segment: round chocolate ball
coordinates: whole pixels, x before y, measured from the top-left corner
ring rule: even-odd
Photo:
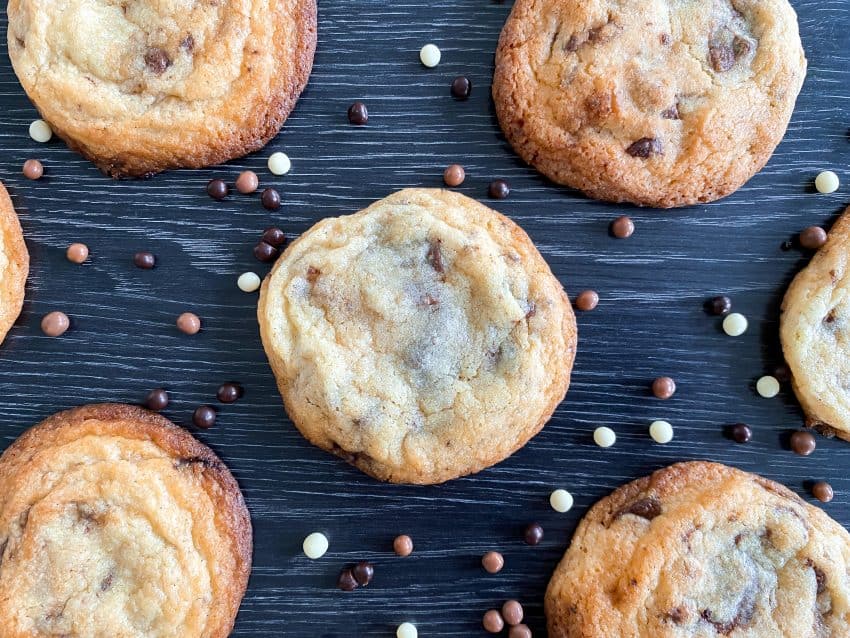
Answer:
[[[66,250],[66,258],[73,263],[78,264],[82,264],[88,259],[89,253],[88,247],[82,243],[71,243]]]
[[[274,260],[278,255],[278,250],[272,245],[264,241],[260,241],[254,246],[253,253],[256,259],[262,262],[269,262]]]
[[[141,251],[134,254],[133,262],[135,266],[141,269],[151,269],[155,267],[156,261],[155,255],[151,252]]]
[[[671,398],[676,391],[676,385],[674,380],[669,377],[657,377],[652,384],[652,389],[653,395],[657,398],[664,400]]]
[[[197,334],[201,328],[201,320],[196,314],[189,312],[184,312],[176,319],[176,324],[179,330],[185,334],[190,335]]]
[[[525,528],[524,539],[527,544],[532,546],[537,545],[543,540],[544,535],[544,531],[542,527],[539,523],[531,523]]]
[[[266,188],[261,195],[261,202],[264,207],[269,210],[276,210],[280,208],[281,204],[281,198],[279,192],[272,188]]]
[[[824,503],[829,502],[834,499],[834,491],[831,485],[824,481],[818,481],[812,487],[812,493],[815,498]]]
[[[44,170],[43,164],[38,159],[27,159],[24,164],[22,171],[24,176],[28,179],[33,180],[38,180],[43,176]]]
[[[814,250],[821,248],[827,242],[827,234],[825,230],[818,226],[810,226],[802,231],[799,236],[800,245],[804,248]]]
[[[215,424],[216,418],[216,411],[212,406],[206,405],[202,405],[195,409],[193,416],[193,422],[196,427],[204,429],[210,428]]]
[[[800,455],[807,456],[813,453],[816,448],[816,440],[812,433],[807,431],[796,431],[791,435],[790,444],[792,451]]]
[[[261,238],[261,240],[271,245],[276,248],[279,248],[286,243],[286,237],[283,231],[277,227],[270,227],[265,230]]]
[[[578,310],[585,311],[592,311],[597,307],[599,300],[598,293],[592,290],[585,290],[576,297],[575,305]]]
[[[243,194],[250,194],[256,191],[259,185],[259,179],[257,174],[249,169],[240,173],[235,184],[237,191]]]
[[[502,616],[506,623],[513,626],[521,623],[524,617],[524,611],[522,606],[517,600],[508,600],[503,605],[501,611]]]
[[[243,392],[242,388],[238,383],[232,382],[227,382],[218,387],[216,396],[220,402],[228,404],[233,403],[242,397]]]
[[[166,390],[162,388],[158,388],[150,391],[146,396],[144,402],[145,407],[153,411],[160,411],[166,408],[169,403],[169,396]]]
[[[489,197],[495,199],[503,199],[507,198],[510,192],[510,188],[507,182],[503,179],[496,179],[489,184],[488,191]]]
[[[735,423],[731,429],[731,435],[734,441],[741,444],[749,442],[752,438],[752,430],[746,423]]]
[[[213,179],[208,182],[207,187],[207,192],[210,197],[217,200],[222,200],[229,194],[229,189],[226,183],[220,179]]]
[[[731,300],[728,296],[723,295],[712,298],[706,302],[706,309],[709,314],[720,316],[728,314],[732,308],[732,304]]]
[[[362,102],[356,101],[348,108],[348,119],[351,124],[356,125],[365,125],[368,121],[368,111],[366,105]]]
[[[70,322],[69,318],[64,312],[58,311],[52,311],[44,316],[41,322],[41,328],[44,334],[50,337],[56,337],[60,336],[66,332],[70,326]]]
[[[350,568],[343,568],[338,576],[337,585],[340,590],[348,592],[353,591],[358,588],[358,584]]]
[[[495,574],[499,572],[503,569],[505,563],[503,555],[501,553],[494,551],[489,551],[484,554],[481,561],[484,569],[490,574]]]
[[[492,634],[500,633],[504,628],[505,623],[499,611],[495,609],[491,609],[484,614],[482,622],[483,628],[489,633],[494,633]]]
[[[451,88],[451,93],[454,98],[461,100],[465,100],[469,98],[471,94],[472,86],[471,80],[464,76],[458,76],[452,81]]]
[[[629,238],[634,232],[634,224],[630,217],[626,216],[619,216],[611,223],[611,233],[617,238]]]
[[[411,537],[407,535],[399,535],[394,539],[393,546],[394,552],[401,557],[406,557],[411,555],[414,549],[414,545]]]
[[[445,184],[450,187],[456,187],[462,184],[465,179],[465,170],[460,164],[452,164],[445,169],[443,177]]]
[[[366,586],[371,582],[374,575],[374,567],[369,561],[359,561],[352,569],[352,573],[357,583],[361,586]]]

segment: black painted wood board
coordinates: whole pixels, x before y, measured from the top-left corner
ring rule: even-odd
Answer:
[[[756,396],[753,381],[781,363],[777,312],[784,289],[808,256],[779,246],[808,224],[829,224],[849,202],[850,4],[843,0],[795,0],[810,70],[787,135],[767,166],[736,194],[716,203],[665,212],[599,203],[548,182],[516,158],[499,131],[489,94],[495,44],[511,5],[477,0],[320,0],[318,51],[310,84],[280,135],[264,150],[218,168],[169,172],[144,181],[111,181],[57,140],[41,146],[28,138],[27,127],[37,115],[18,84],[6,54],[0,55],[0,172],[21,217],[32,260],[25,310],[0,350],[0,435],[3,448],[26,428],[58,410],[93,401],[139,402],[150,387],[167,386],[173,399],[166,416],[187,426],[196,405],[214,402],[218,383],[236,379],[247,388],[243,401],[220,408],[216,427],[196,435],[219,453],[239,479],[254,520],[255,568],[233,635],[289,637],[393,636],[398,622],[412,620],[422,636],[479,636],[482,613],[513,596],[524,603],[535,636],[544,636],[543,588],[584,511],[616,486],[677,460],[700,459],[722,461],[781,481],[811,501],[806,481],[826,478],[837,492],[825,509],[844,525],[850,524],[850,443],[819,438],[816,454],[803,458],[787,450],[787,436],[803,419],[789,387],[770,401]],[[579,351],[569,395],[543,432],[509,460],[477,475],[432,488],[383,485],[306,443],[287,419],[259,341],[255,312],[256,295],[238,291],[235,278],[247,269],[266,274],[251,250],[263,228],[276,223],[295,237],[321,218],[351,213],[403,186],[441,186],[442,169],[453,161],[465,165],[468,179],[459,190],[508,214],[528,231],[570,294],[593,287],[602,299],[596,311],[578,315]],[[236,196],[215,203],[204,192],[212,176],[232,180],[247,167],[281,190],[284,206],[273,214],[261,208],[257,196]],[[744,337],[729,338],[702,308],[704,298],[726,293],[751,322]],[[374,584],[353,593],[339,592],[334,583],[342,565],[365,558],[376,563]],[[40,334],[40,318],[56,308],[72,316],[72,330],[57,340]],[[310,561],[299,551],[303,537],[318,529],[329,535],[331,551],[320,561]],[[839,173],[843,187],[832,196],[813,193],[812,178],[827,167]],[[648,385],[655,376],[672,375],[680,389],[666,403],[650,397]],[[674,423],[675,439],[665,447],[651,442],[647,424],[660,417]],[[193,338],[178,333],[173,320],[184,310],[200,314],[205,329]],[[627,241],[609,237],[608,222],[624,212],[634,218],[637,232]],[[738,446],[724,437],[724,426],[740,420],[753,426],[754,441]],[[551,510],[547,495],[556,487],[568,488],[577,503],[567,515]],[[292,158],[292,173],[276,178],[265,169],[266,157],[282,149]],[[480,555],[491,548],[505,553],[505,571],[490,577],[479,566]],[[354,99],[366,101],[371,117],[366,127],[349,126],[345,110]],[[88,243],[93,255],[83,267],[66,262],[64,250],[73,240]],[[449,96],[451,78],[462,73],[473,81],[472,99],[460,103]],[[440,45],[444,60],[433,70],[421,66],[417,51],[428,41]],[[487,201],[487,183],[496,176],[509,180],[513,191],[506,201]],[[391,553],[392,538],[408,532],[416,543],[415,555],[402,560]],[[35,183],[22,178],[21,164],[32,156],[45,162],[47,176]],[[619,436],[615,448],[599,449],[590,436],[598,425],[611,426]],[[541,546],[525,546],[521,530],[536,520],[547,530]],[[156,269],[142,272],[131,264],[136,250],[151,250],[159,257]],[[0,14],[0,39],[6,47],[6,13]]]

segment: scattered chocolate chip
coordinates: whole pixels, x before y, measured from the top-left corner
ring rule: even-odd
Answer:
[[[715,71],[720,72],[725,72],[731,69],[735,63],[735,53],[732,47],[729,43],[723,42],[716,40],[709,41],[709,56],[710,62]]]
[[[437,273],[444,273],[444,267],[441,249],[441,240],[437,239],[438,240],[432,240],[429,246],[426,256],[428,262]]]
[[[672,42],[672,38],[670,34],[666,33],[662,33],[659,38],[662,45],[668,45]]]
[[[637,140],[627,147],[626,152],[633,157],[642,158],[649,158],[650,156],[663,154],[663,147],[660,141],[655,138],[644,137]]]
[[[824,503],[830,502],[834,497],[834,491],[832,487],[829,483],[822,481],[818,481],[812,487],[812,493],[815,498]]]
[[[160,411],[166,408],[169,403],[169,396],[166,390],[162,388],[157,388],[150,391],[145,397],[144,404],[149,410],[156,411]]]
[[[631,514],[648,520],[652,520],[663,513],[660,502],[655,497],[641,498],[622,510],[619,515],[627,514]]]
[[[578,294],[575,300],[575,304],[576,308],[582,311],[591,311],[597,307],[599,300],[599,294],[592,290],[586,290]]]
[[[676,385],[674,380],[669,377],[659,377],[654,380],[652,384],[652,389],[653,395],[657,398],[664,400],[671,398],[676,390]]]
[[[281,204],[281,198],[279,192],[272,188],[266,188],[261,195],[261,202],[264,208],[271,210],[276,210],[280,208]]]
[[[348,118],[350,123],[356,125],[365,125],[368,121],[368,111],[366,106],[363,102],[357,101],[350,106],[348,110]]]
[[[233,403],[243,396],[243,389],[238,383],[232,382],[227,382],[218,387],[216,396],[220,402],[229,404]]]
[[[818,226],[810,226],[802,231],[799,236],[800,245],[804,248],[812,250],[816,250],[822,247],[827,242],[827,234],[825,230]]]
[[[714,297],[708,300],[705,305],[706,311],[710,314],[719,316],[728,314],[732,308],[732,304],[731,299],[727,296],[723,295]]]
[[[506,623],[513,626],[519,625],[522,621],[524,617],[524,611],[522,606],[517,600],[508,600],[503,605],[501,611],[502,616]]]
[[[185,334],[189,335],[193,335],[199,332],[201,328],[201,320],[196,314],[188,312],[184,312],[176,319],[176,324],[179,330]]]
[[[66,332],[70,325],[69,317],[64,313],[60,311],[52,311],[44,316],[41,322],[41,328],[44,334],[50,337],[56,337],[60,336]]]
[[[505,623],[499,611],[495,609],[491,609],[484,614],[482,622],[483,628],[489,633],[494,633],[492,634],[500,633],[504,628]]]
[[[543,539],[544,535],[544,531],[541,525],[537,523],[531,523],[526,528],[524,534],[524,539],[527,544],[534,546],[539,544]]]
[[[207,192],[210,197],[219,201],[224,199],[229,194],[229,189],[226,183],[220,179],[213,179],[208,182],[207,187]]]
[[[750,427],[743,423],[736,423],[731,428],[731,436],[734,441],[741,444],[749,442],[752,438],[752,431]]]
[[[100,584],[100,589],[103,593],[107,591],[112,587],[114,579],[114,574],[110,572],[103,579]]]
[[[88,247],[82,243],[73,243],[66,249],[66,258],[73,263],[78,264],[82,264],[88,259],[89,253]]]
[[[452,164],[445,169],[443,177],[445,184],[450,187],[456,187],[461,185],[465,179],[465,170],[460,164]]]
[[[256,191],[259,185],[259,180],[258,175],[253,171],[248,170],[241,172],[237,179],[235,185],[238,192],[244,194],[250,194]]]
[[[191,34],[187,34],[181,42],[179,46],[191,54],[194,50],[195,42],[193,37]]]
[[[662,111],[661,116],[663,119],[676,120],[680,120],[680,115],[678,110],[678,106],[679,105],[675,104],[669,108]]]
[[[22,173],[27,179],[34,180],[38,180],[43,176],[44,170],[43,164],[38,159],[27,159],[23,165]]]
[[[286,237],[284,233],[280,228],[274,227],[269,227],[264,232],[261,238],[261,240],[271,245],[276,248],[279,248],[286,243]]]
[[[630,237],[634,232],[634,224],[630,217],[624,215],[616,218],[611,224],[610,230],[614,237],[622,239]]]
[[[675,624],[681,624],[688,618],[687,609],[681,606],[679,606],[672,609],[667,615]]]
[[[193,422],[196,427],[204,429],[210,428],[215,424],[216,418],[216,411],[212,406],[206,405],[201,405],[193,412]]]
[[[254,246],[253,253],[256,259],[262,262],[268,262],[274,260],[278,255],[278,250],[270,244],[264,241],[260,241]]]
[[[510,192],[510,188],[507,182],[503,179],[496,179],[489,184],[488,191],[489,197],[496,199],[503,199],[507,198]]]
[[[795,431],[790,438],[790,444],[792,451],[800,455],[807,456],[813,453],[816,448],[816,442],[815,438],[810,432],[804,431]]]
[[[151,269],[155,267],[156,259],[153,253],[142,251],[134,254],[133,262],[135,266],[141,269]]]
[[[152,47],[147,50],[144,57],[144,62],[151,72],[157,75],[164,73],[167,68],[171,66],[172,62],[168,55],[163,49],[156,47]]]
[[[520,624],[515,626],[511,627],[508,634],[508,638],[532,638],[532,633],[530,629],[526,624]]]
[[[736,60],[748,54],[752,50],[752,45],[750,41],[742,37],[736,35],[733,40],[732,47],[735,59]]]
[[[487,551],[482,557],[481,563],[484,569],[490,574],[495,574],[499,572],[503,569],[505,563],[503,555],[501,553],[494,551]]]
[[[371,582],[374,575],[374,567],[369,561],[359,561],[352,569],[352,573],[357,583],[361,586],[366,586]]]
[[[458,76],[453,81],[451,85],[451,93],[454,98],[461,100],[465,100],[469,98],[472,90],[472,83],[466,76]]]
[[[394,539],[393,546],[394,552],[401,557],[406,557],[411,555],[414,548],[413,541],[409,535],[399,535]]]
[[[359,586],[350,568],[345,568],[340,571],[337,582],[337,585],[340,590],[348,592],[354,591]]]

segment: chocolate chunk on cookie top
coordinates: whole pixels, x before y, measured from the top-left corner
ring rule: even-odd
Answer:
[[[736,190],[763,166],[784,134],[807,69],[794,11],[786,0],[637,0],[625,3],[608,0],[517,0],[501,35],[496,57],[493,93],[500,124],[517,153],[553,181],[580,189],[593,198],[658,207],[671,207],[715,200]]]
[[[576,332],[574,316],[563,289],[526,234],[506,217],[460,194],[440,190],[412,189],[395,193],[354,215],[321,221],[289,246],[262,286],[258,312],[262,339],[290,417],[307,439],[378,478],[395,482],[436,483],[480,470],[509,456],[540,430],[566,392],[575,351]]]
[[[830,230],[822,247],[815,253],[810,262],[795,278],[786,292],[782,306],[780,333],[783,351],[791,376],[793,389],[806,415],[808,425],[816,427],[828,434],[836,434],[846,440],[850,440],[850,339],[850,208],[848,208]]]
[[[544,600],[550,638],[708,638],[712,637],[785,638],[813,638],[850,635],[848,567],[850,560],[850,534],[821,510],[810,505],[782,485],[724,465],[705,462],[675,464],[621,487],[595,505],[581,522],[568,549],[551,580]]]
[[[316,40],[316,0],[134,1],[69,0],[60,4],[33,0],[9,0],[8,48],[13,67],[25,91],[55,133],[113,177],[142,176],[170,168],[208,166],[258,150],[279,131],[307,82],[311,70]]]

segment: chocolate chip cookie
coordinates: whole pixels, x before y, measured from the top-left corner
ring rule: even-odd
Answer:
[[[715,200],[735,191],[766,163],[785,131],[805,75],[806,64],[794,12],[787,0],[637,0],[625,3],[608,0],[517,0],[498,43],[493,92],[498,117],[507,139],[522,158],[557,183],[577,188],[594,198],[665,208]]]
[[[33,103],[58,135],[112,177],[143,176],[174,167],[200,167],[219,163],[261,148],[279,131],[306,83],[311,70],[316,41],[316,0],[301,0],[181,2],[74,0],[60,4],[35,0],[9,0],[8,50],[17,76]]]
[[[550,638],[670,638],[730,636],[757,638],[812,638],[850,635],[848,564],[850,560],[850,533],[819,509],[807,504],[786,487],[761,477],[715,463],[693,462],[672,465],[620,488],[594,506],[580,523],[570,546],[550,581],[545,602]]]
[[[5,187],[0,182],[0,341],[1,343],[20,313],[23,305],[26,281],[29,269],[29,256],[18,217]]]
[[[306,439],[382,480],[409,483],[437,483],[478,471],[504,459],[525,444],[545,424],[567,391],[576,345],[576,322],[563,289],[524,231],[507,218],[462,195],[434,189],[407,189],[396,193],[351,216],[322,220],[289,246],[262,285],[258,311],[262,340],[290,417]]]
[[[104,404],[86,406],[56,414],[23,434],[0,458],[0,634],[7,638],[65,637],[70,638],[142,637],[223,638],[229,635],[246,587],[251,565],[252,538],[250,519],[236,481],[212,451],[159,415],[128,405]]]
[[[827,434],[835,434],[850,441],[850,389],[847,384],[850,373],[850,261],[850,208],[848,208],[829,232],[826,243],[814,256],[809,263],[794,279],[784,297],[780,325],[780,334],[784,355],[792,376],[792,384],[797,397],[806,414],[807,424],[817,428]]]

